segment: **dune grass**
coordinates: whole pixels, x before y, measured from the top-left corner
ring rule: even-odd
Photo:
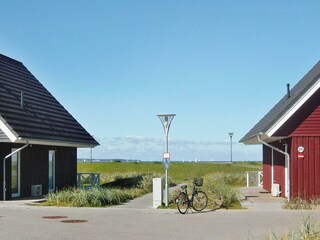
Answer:
[[[47,201],[43,204],[46,205],[84,207],[102,207],[120,204],[137,197],[152,191],[152,179],[155,177],[164,177],[164,169],[162,163],[158,162],[154,163],[146,162],[133,163],[121,162],[108,162],[106,163],[78,163],[78,172],[96,172],[100,173],[101,179],[99,189],[84,190],[80,189],[65,189],[55,193],[51,193],[46,196]],[[169,186],[173,186],[180,183],[187,183],[191,186],[193,178],[204,178],[204,184],[203,188],[207,193],[211,204],[214,209],[216,200],[220,201],[222,206],[227,208],[231,207],[238,202],[237,193],[234,188],[245,184],[245,171],[261,170],[261,163],[240,163],[171,163],[169,170]],[[170,198],[173,206],[176,192]]]
[[[273,232],[270,233],[266,238],[266,239],[271,240],[320,240],[320,229],[319,224],[314,218],[309,215],[307,215],[302,217],[300,225],[300,228],[292,230],[286,233],[282,234],[279,235]]]

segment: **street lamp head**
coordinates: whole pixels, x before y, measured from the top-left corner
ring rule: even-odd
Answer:
[[[159,118],[163,126],[163,128],[168,130],[173,119],[176,114],[161,114],[157,115]]]
[[[156,116],[165,118],[169,119],[167,118],[174,118],[172,117],[176,116],[176,114],[159,114]]]
[[[234,134],[233,132],[229,132],[231,133],[228,133],[231,138]]]

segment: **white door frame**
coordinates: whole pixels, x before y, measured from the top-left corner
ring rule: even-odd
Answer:
[[[289,188],[288,183],[288,160],[286,156],[284,156],[285,160],[285,177],[284,175],[285,179],[285,197],[288,197],[288,186]],[[284,148],[284,152],[288,153],[288,144],[284,144],[285,150]]]

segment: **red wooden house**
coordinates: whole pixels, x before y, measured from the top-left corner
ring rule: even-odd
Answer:
[[[298,196],[307,199],[320,196],[320,61],[290,90],[288,85],[287,93],[256,125],[239,141],[245,144],[263,144],[263,171],[264,177],[263,184],[263,188],[269,191],[275,191],[279,187],[279,195],[289,199]]]

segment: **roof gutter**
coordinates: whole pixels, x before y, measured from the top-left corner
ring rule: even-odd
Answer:
[[[287,183],[287,190],[286,188],[287,194],[287,200],[290,201],[290,157],[289,153],[283,151],[265,142],[261,139],[261,135],[264,133],[259,133],[256,135],[259,142],[268,147],[286,156],[286,157],[288,161],[288,166]]]
[[[86,148],[93,148],[99,145],[99,143],[96,144],[92,143],[71,142],[68,142],[56,140],[34,139],[32,138],[24,139],[26,138],[20,138],[17,140],[13,142],[16,143],[24,143],[27,141],[30,143],[28,144],[37,145],[58,146],[67,147]]]
[[[6,166],[5,168],[6,164],[6,159],[7,159],[13,155],[21,151],[25,148],[29,146],[29,142],[27,139],[27,144],[26,144],[20,148],[18,149],[17,149],[6,156],[5,157],[3,160],[3,201],[6,201]]]

